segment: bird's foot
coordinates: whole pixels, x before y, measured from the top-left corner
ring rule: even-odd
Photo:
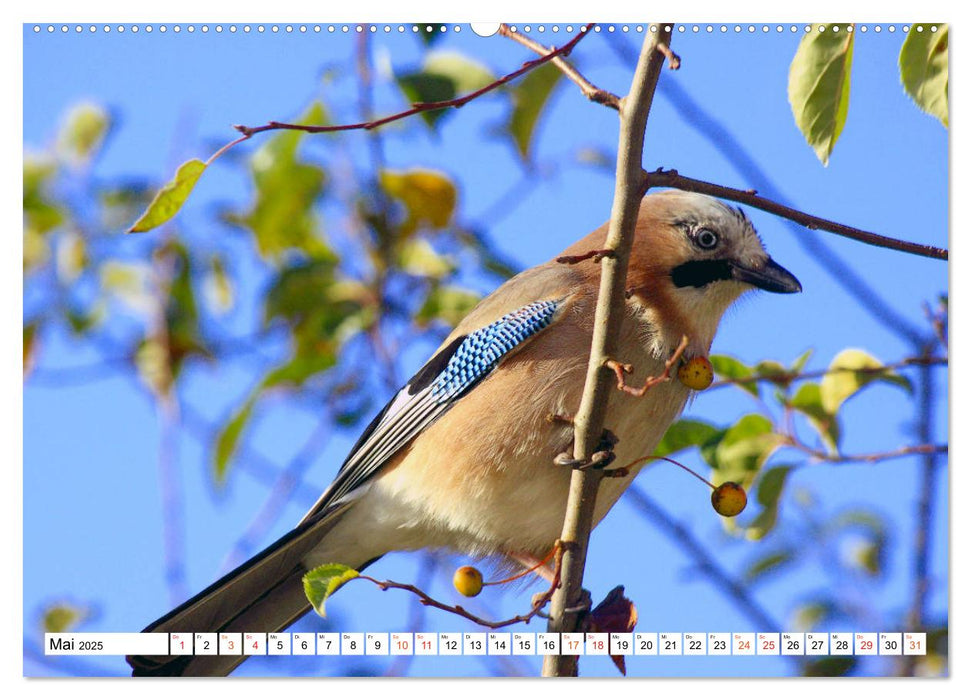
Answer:
[[[612,472],[626,472],[622,476],[626,475],[627,470],[623,469],[611,470],[606,469],[614,460],[616,456],[612,449],[620,441],[610,430],[604,429],[599,442],[594,452],[588,460],[576,459],[571,452],[562,452],[553,460],[556,465],[582,470],[591,469],[603,469],[605,475],[616,476]]]
[[[564,612],[570,614],[587,614],[592,608],[592,597],[590,592],[585,588],[580,591],[580,597],[577,603],[565,609]]]

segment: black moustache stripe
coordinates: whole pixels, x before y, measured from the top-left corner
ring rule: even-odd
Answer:
[[[671,276],[674,285],[678,287],[702,287],[714,281],[733,279],[732,269],[729,261],[724,259],[716,259],[714,260],[697,260],[684,263],[672,269]]]

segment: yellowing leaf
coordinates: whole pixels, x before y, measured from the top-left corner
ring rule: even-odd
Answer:
[[[480,294],[452,286],[434,287],[427,296],[424,303],[414,319],[419,326],[426,325],[435,320],[439,320],[450,326],[455,326],[468,314],[481,298]]]
[[[160,189],[143,214],[128,231],[129,233],[144,232],[155,228],[170,220],[181,208],[189,196],[201,175],[207,167],[205,163],[197,159],[193,159],[184,163],[179,167],[175,176],[172,180]]]
[[[790,66],[788,88],[788,97],[797,126],[825,166],[845,124],[848,110],[853,44],[855,32],[847,32],[845,24],[812,25],[812,30],[803,37]]]
[[[883,369],[884,365],[876,358],[861,350],[855,349],[847,349],[838,354],[831,363],[820,385],[820,399],[822,407],[828,414],[835,415],[844,402],[867,384],[879,380],[889,382],[910,390],[910,382],[891,370]]]
[[[439,279],[454,269],[454,265],[449,258],[438,253],[425,238],[416,238],[406,241],[399,250],[399,263],[402,269],[410,274]]]
[[[317,613],[322,617],[326,617],[325,608],[326,600],[343,585],[347,582],[356,578],[360,575],[357,571],[341,564],[330,563],[319,566],[304,574],[303,581],[305,595]]]
[[[73,107],[68,113],[58,136],[58,150],[64,158],[73,163],[81,163],[91,159],[103,142],[110,124],[110,118],[107,111],[102,107],[96,104],[84,103]]]
[[[91,612],[88,608],[69,603],[55,603],[45,608],[42,615],[42,625],[45,633],[58,633],[70,631],[90,617]]]
[[[938,118],[946,128],[949,123],[948,88],[949,75],[948,64],[948,24],[930,24],[912,25],[902,46],[899,58],[901,80],[906,92],[922,110]],[[931,27],[937,27],[937,31],[932,32]]]
[[[436,51],[429,54],[423,63],[423,70],[428,73],[446,76],[451,79],[458,94],[463,95],[479,89],[492,82],[495,78],[491,71],[482,64],[473,60],[458,52],[450,51]]]
[[[406,171],[382,171],[380,175],[380,184],[389,195],[402,203],[407,211],[407,219],[401,228],[405,237],[424,224],[438,229],[447,226],[451,220],[455,208],[457,196],[455,185],[445,174],[436,171],[420,169],[413,169]]]

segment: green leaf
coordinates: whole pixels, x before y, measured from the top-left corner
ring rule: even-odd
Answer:
[[[268,389],[283,386],[300,386],[312,377],[333,367],[336,363],[336,356],[332,353],[316,353],[310,356],[298,356],[271,370],[264,378],[261,383],[261,389]]]
[[[751,377],[755,374],[754,370],[737,359],[733,357],[725,355],[710,355],[709,359],[716,374],[726,380],[736,380]],[[759,396],[757,382],[748,382],[735,385],[754,396]]]
[[[667,456],[693,446],[702,446],[719,440],[725,432],[708,423],[695,420],[683,419],[676,422],[669,427],[654,451],[655,456]]]
[[[775,527],[778,515],[779,503],[785,483],[792,469],[792,466],[778,466],[767,470],[760,477],[757,490],[757,501],[764,508],[745,529],[746,537],[751,540],[760,540]]]
[[[437,42],[447,34],[447,25],[439,23],[424,23],[420,22],[415,24],[419,30],[416,34],[426,46],[430,46]],[[432,31],[428,31],[428,27],[432,27]],[[446,31],[441,31],[444,27]]]
[[[795,561],[795,556],[790,550],[783,550],[771,553],[759,559],[748,567],[744,575],[746,582],[750,584],[760,579],[764,578],[768,574],[777,572],[785,566]]]
[[[93,158],[103,143],[110,125],[110,116],[104,108],[96,104],[84,103],[74,107],[68,112],[57,139],[58,152],[67,160],[76,164],[87,162]]]
[[[299,159],[299,147],[307,134],[303,132],[289,130],[277,134],[255,152],[250,162],[250,168],[255,190],[255,200],[245,213],[233,212],[226,214],[227,220],[246,229],[252,233],[260,255],[266,258],[277,259],[288,251],[296,250],[314,258],[333,257],[332,252],[318,233],[319,226],[314,208],[317,199],[324,191],[326,175],[322,167]],[[326,114],[321,103],[314,103],[295,123],[319,125],[327,123]]]
[[[820,384],[812,382],[808,382],[803,384],[789,402],[789,406],[805,415],[825,443],[831,454],[836,454],[840,437],[840,427],[836,416],[825,410],[822,403]]]
[[[920,109],[938,118],[946,128],[949,124],[948,87],[949,76],[948,59],[949,28],[947,24],[928,24],[912,25],[902,46],[899,57],[900,75],[905,91],[914,101]],[[936,32],[931,31],[932,25],[938,28]]]
[[[420,326],[426,326],[436,320],[444,323],[450,327],[454,327],[471,311],[482,297],[477,293],[454,286],[435,286],[429,293],[415,317],[415,322]]]
[[[332,563],[319,566],[306,573],[303,578],[304,591],[307,598],[320,617],[326,617],[325,608],[326,600],[342,586],[347,582],[360,576],[359,572],[344,565]]]
[[[875,381],[884,381],[901,387],[912,393],[912,386],[909,381],[892,370],[885,369],[882,362],[862,350],[848,349],[839,353],[830,364],[828,372],[822,379],[820,390],[820,396],[822,407],[829,415],[835,415],[844,402],[865,386]]]
[[[772,452],[782,444],[784,438],[773,432],[773,425],[769,419],[759,414],[749,414],[738,420],[725,434],[714,449],[714,460],[712,464],[716,471],[714,476],[719,482],[734,481],[746,487],[750,485]]]
[[[42,612],[42,625],[44,633],[57,633],[68,632],[81,624],[91,616],[91,610],[86,607],[70,603],[57,603],[47,606]]]
[[[846,32],[846,25],[815,25],[802,39],[790,66],[788,88],[788,97],[797,126],[825,166],[845,124],[849,105],[850,77],[855,32]],[[839,32],[833,31],[834,27],[839,27]]]
[[[531,153],[536,126],[555,88],[562,77],[562,73],[549,61],[530,72],[513,88],[513,108],[505,128],[512,138],[519,154],[525,162],[531,160]]]
[[[488,68],[458,52],[452,51],[436,51],[428,54],[419,70],[398,75],[395,79],[403,94],[410,103],[444,102],[475,91],[492,82],[496,78]],[[440,120],[447,116],[453,110],[447,109],[421,112],[420,116],[430,128],[434,128]]]
[[[454,183],[443,173],[426,169],[415,168],[407,171],[397,171],[385,170],[380,173],[380,184],[387,194],[402,203],[408,216],[400,228],[402,237],[406,237],[422,226],[428,226],[434,228],[443,228],[449,225],[456,207],[457,193]]]
[[[423,71],[427,73],[446,77],[452,81],[458,95],[462,95],[475,91],[489,84],[495,80],[493,73],[484,65],[467,57],[459,52],[449,51],[436,51],[428,54],[423,65]]]
[[[764,360],[757,363],[754,369],[755,373],[761,377],[769,377],[771,382],[775,385],[784,388],[792,382],[787,378],[790,373],[786,367],[777,361],[771,360]]]
[[[821,623],[836,616],[837,612],[837,606],[833,601],[825,599],[819,599],[799,606],[792,615],[792,625],[793,629],[803,631],[811,631],[818,628]]]
[[[806,364],[814,352],[812,348],[810,348],[800,355],[793,363],[790,369],[792,373],[797,374],[802,372]]]
[[[198,180],[207,167],[203,160],[193,159],[182,164],[178,169],[174,178],[159,190],[144,213],[129,229],[127,233],[145,232],[153,229],[170,220],[182,207],[195,186]]]
[[[57,172],[57,166],[52,160],[36,157],[25,154],[23,166],[23,207],[25,247],[24,254],[25,269],[44,263],[46,259],[46,242],[42,239],[43,235],[59,226],[67,220],[67,213],[60,205],[51,199],[49,191]],[[31,251],[27,249],[30,244],[43,246],[44,250]]]
[[[219,484],[225,483],[231,459],[238,449],[241,435],[251,419],[257,395],[255,392],[244,403],[230,419],[217,436],[215,444],[214,461],[214,479]]]

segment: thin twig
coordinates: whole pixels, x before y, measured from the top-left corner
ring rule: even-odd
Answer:
[[[590,460],[602,436],[611,376],[604,366],[604,361],[616,353],[617,329],[621,321],[628,263],[642,193],[639,186],[643,171],[643,147],[646,125],[658,79],[664,62],[664,54],[657,50],[658,44],[670,42],[670,24],[660,24],[645,38],[629,94],[622,102],[614,197],[605,247],[615,251],[615,256],[602,260],[600,286],[596,307],[590,356],[581,403],[574,419],[574,458],[582,463]],[[603,474],[601,469],[576,470],[572,472],[564,523],[560,540],[568,546],[563,559],[563,587],[553,596],[548,627],[549,632],[572,632],[578,629],[583,575],[597,492]],[[575,676],[577,672],[577,656],[545,656],[543,668],[543,676]]]
[[[682,340],[672,355],[666,362],[662,373],[654,377],[647,377],[640,388],[631,387],[626,382],[625,375],[633,372],[633,366],[629,364],[623,364],[611,359],[606,360],[604,365],[615,372],[617,379],[617,389],[636,397],[641,398],[654,387],[671,379],[671,371],[675,364],[679,361],[688,345],[689,340],[687,336],[682,336]]]
[[[851,455],[839,454],[830,454],[814,448],[789,435],[783,443],[787,446],[800,450],[818,461],[835,464],[852,463],[874,463],[887,460],[917,455],[933,456],[949,454],[949,446],[945,444],[923,444],[904,446],[896,449],[883,452]]]
[[[764,382],[789,384],[798,381],[817,378],[840,373],[852,373],[865,375],[882,374],[888,371],[910,367],[933,366],[948,366],[948,357],[908,357],[898,362],[871,368],[832,368],[796,373],[777,373],[735,378],[727,378],[712,383],[706,391],[731,386],[752,384]]]
[[[593,263],[598,263],[605,258],[614,257],[615,251],[608,248],[602,249],[594,249],[579,255],[561,256],[556,258],[556,262],[561,264],[574,265],[592,258]]]
[[[471,101],[494,90],[544,64],[560,56],[568,56],[578,42],[586,36],[595,24],[591,23],[580,28],[576,36],[564,45],[535,60],[525,62],[519,69],[503,76],[479,89],[465,95],[448,100],[413,104],[410,109],[374,120],[351,124],[333,125],[304,125],[272,121],[262,126],[252,127],[241,125],[233,126],[236,130],[247,136],[267,131],[284,129],[302,131],[308,133],[328,133],[355,130],[372,130],[393,122],[421,113],[451,108],[459,108]]]
[[[593,102],[607,106],[615,110],[620,110],[621,102],[620,97],[607,90],[601,89],[592,83],[572,65],[561,57],[556,57],[551,61],[563,74],[577,85],[585,97]],[[507,24],[501,24],[498,33],[502,36],[507,37],[530,49],[541,56],[548,56],[554,49],[548,48],[519,32],[513,32]]]
[[[871,245],[890,249],[930,258],[944,260],[948,259],[948,249],[905,241],[858,229],[808,214],[756,194],[751,190],[742,190],[719,185],[683,176],[675,170],[666,170],[662,168],[652,172],[643,172],[643,192],[654,187],[667,187],[704,194],[745,204],[798,223],[812,230],[822,230]]]
[[[553,580],[548,590],[535,600],[531,609],[526,613],[502,621],[493,621],[482,618],[470,612],[461,606],[452,606],[436,600],[416,586],[387,580],[383,581],[361,574],[357,578],[366,580],[373,583],[383,590],[395,589],[408,591],[416,595],[423,605],[452,613],[471,621],[481,626],[493,629],[497,629],[520,623],[527,623],[541,612],[544,607],[548,604],[560,585],[564,547],[557,547],[555,558]]]

